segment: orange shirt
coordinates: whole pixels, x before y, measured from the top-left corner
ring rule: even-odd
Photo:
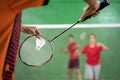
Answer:
[[[31,7],[40,6],[42,6],[44,2],[44,0],[0,0],[0,80],[2,80],[2,72],[3,68],[6,55],[10,39],[12,32],[14,22],[16,14],[20,12],[24,9]]]

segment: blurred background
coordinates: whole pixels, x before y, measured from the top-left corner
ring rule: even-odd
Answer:
[[[120,9],[119,10],[120,1],[118,0],[111,0],[111,5],[105,9],[101,11],[101,13],[97,16],[82,23],[92,28],[74,28],[70,30],[60,37],[53,42],[55,53],[54,51],[54,56],[52,60],[47,64],[41,67],[34,68],[30,67],[27,66],[20,62],[20,59],[18,58],[16,63],[15,76],[15,80],[67,80],[67,69],[69,58],[69,54],[67,54],[65,55],[60,52],[60,48],[66,48],[68,44],[67,38],[69,34],[70,34],[74,35],[75,41],[81,45],[81,48],[88,43],[88,40],[86,38],[82,43],[80,40],[80,34],[83,32],[87,32],[87,35],[94,33],[97,37],[97,41],[103,43],[109,47],[109,51],[106,53],[107,52],[102,52],[101,55],[101,62],[102,68],[100,76],[100,80],[119,80],[120,78],[119,73],[120,75],[120,57],[119,59],[120,53],[119,47],[120,45],[120,36],[119,38],[120,30],[120,17],[119,19]],[[68,24],[72,24],[79,19],[82,14],[83,10],[83,7],[87,5],[82,1],[84,0],[50,0],[50,2],[48,6],[43,7],[31,8],[23,11],[22,14],[22,24],[28,25],[29,24],[38,25],[43,27],[46,25],[50,25],[50,27],[48,28],[39,28],[41,34],[50,39],[60,32],[64,30],[66,28],[63,28],[59,27],[59,25],[64,27],[63,24],[68,25]],[[84,80],[84,69],[86,57],[85,55],[84,55],[80,57],[80,66],[81,72],[83,79]],[[105,24],[113,24],[112,27],[108,28],[107,26],[103,28],[103,26],[101,26],[94,28],[90,24],[96,25]],[[21,40],[19,41],[23,41],[28,35],[21,33]],[[73,72],[73,80],[77,80],[77,78],[75,74],[75,72]],[[57,24],[56,28],[51,28],[52,24],[54,26]],[[119,26],[114,26],[117,25]],[[25,48],[28,49],[30,48]]]

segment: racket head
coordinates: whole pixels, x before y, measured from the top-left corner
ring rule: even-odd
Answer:
[[[52,59],[53,55],[53,50],[54,52],[53,46],[51,42],[52,41],[50,41],[45,37],[41,35],[39,37],[45,40],[45,43],[43,47],[41,47],[41,49],[39,51],[35,49],[36,47],[36,36],[32,35],[27,37],[22,41],[22,42],[19,47],[18,53],[19,51],[19,57],[22,63],[23,63],[28,66],[33,67],[38,67],[46,64]]]

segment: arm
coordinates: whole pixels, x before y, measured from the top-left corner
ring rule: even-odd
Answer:
[[[82,54],[82,51],[80,51],[77,55],[79,58]]]
[[[22,24],[21,28],[21,32],[22,32],[26,34],[39,35],[41,33],[39,31],[36,27],[32,26],[23,26]]]
[[[97,43],[99,44],[97,45],[102,47],[102,51],[108,51],[109,50],[107,46],[101,43]]]
[[[92,16],[99,14],[97,13],[100,13],[95,11],[99,8],[100,4],[98,0],[84,0],[88,5],[88,7],[84,8],[84,10],[83,14],[80,19],[81,22],[84,21],[85,17],[89,16],[90,15],[95,14]]]
[[[96,9],[97,4],[98,6],[99,1],[97,0],[84,0],[89,6],[89,8],[93,11],[97,10]]]
[[[60,50],[62,53],[67,54],[69,52],[68,49],[63,50],[62,47]]]
[[[87,53],[87,46],[85,46],[78,54],[79,57],[84,54]]]

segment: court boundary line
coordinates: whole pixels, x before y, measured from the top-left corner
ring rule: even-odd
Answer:
[[[120,28],[120,24],[79,24],[74,27],[72,28]],[[46,25],[38,24],[24,24],[22,25],[31,26],[36,26],[38,28],[54,28],[52,29],[57,28],[67,28],[73,24],[44,24]]]

